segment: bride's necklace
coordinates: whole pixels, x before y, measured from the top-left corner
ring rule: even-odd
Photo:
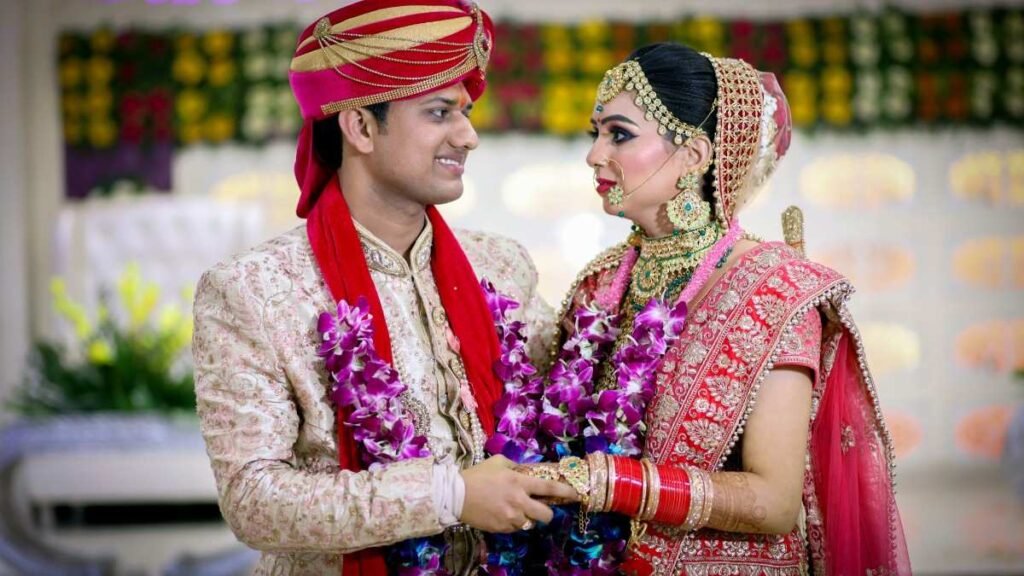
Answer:
[[[712,221],[702,227],[686,231],[682,231],[660,238],[640,237],[639,242],[639,256],[631,274],[631,280],[627,298],[629,313],[639,312],[653,297],[668,301],[673,301],[692,277],[694,272],[718,240],[723,236],[723,232],[717,222]]]

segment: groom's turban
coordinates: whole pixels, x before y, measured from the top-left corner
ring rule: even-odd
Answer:
[[[290,67],[289,78],[304,121],[296,158],[296,176],[303,193],[296,213],[305,218],[330,174],[316,159],[312,144],[312,122],[339,112],[379,103],[410,98],[460,83],[464,84],[472,99],[477,99],[484,90],[486,68],[493,45],[493,25],[489,17],[472,2],[461,0],[362,0],[339,9],[321,18],[302,32]]]
[[[408,98],[464,81],[474,99],[483,92],[485,71],[493,42],[493,29],[489,17],[473,3],[454,0],[423,0],[408,2],[389,0],[364,0],[339,9],[323,17],[303,31],[290,67],[290,81],[304,119],[321,118],[340,111],[382,102]]]

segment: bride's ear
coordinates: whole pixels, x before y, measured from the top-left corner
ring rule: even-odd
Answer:
[[[693,172],[699,167],[709,165],[713,154],[713,145],[707,136],[701,135],[690,139],[689,141],[683,144],[683,148],[680,152],[682,157],[681,175]]]

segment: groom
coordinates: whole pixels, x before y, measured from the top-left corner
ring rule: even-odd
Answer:
[[[481,557],[480,531],[513,532],[550,519],[552,512],[538,498],[576,499],[572,488],[516,473],[503,457],[486,458],[482,446],[494,427],[493,405],[503,388],[491,369],[499,354],[497,335],[478,282],[484,276],[523,305],[512,314],[525,322],[537,359],[554,331],[551,311],[536,293],[536,272],[524,249],[513,241],[481,233],[452,233],[434,206],[460,198],[465,161],[479,141],[468,117],[474,101],[482,92],[494,35],[489,17],[471,3],[455,0],[361,0],[326,15],[301,33],[289,76],[304,119],[294,166],[301,191],[297,212],[307,224],[209,270],[201,279],[196,295],[194,348],[198,413],[218,486],[221,510],[238,538],[262,552],[258,574],[381,574],[387,569],[382,546],[415,537],[444,533],[449,551],[443,562],[452,574],[469,574]],[[363,470],[361,446],[354,441],[355,429],[340,423],[347,413],[331,403],[324,363],[318,356],[317,316],[343,301],[355,305],[363,297],[369,302],[375,349],[396,370],[406,388],[401,400],[418,433],[427,438],[430,455]]]

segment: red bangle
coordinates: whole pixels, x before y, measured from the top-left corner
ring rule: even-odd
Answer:
[[[615,468],[616,474],[615,483],[612,487],[614,495],[612,511],[633,517],[639,513],[644,484],[643,468],[639,461],[625,457],[609,457],[615,460]]]
[[[660,495],[657,509],[654,515],[654,522],[669,525],[681,525],[686,521],[690,506],[691,495],[689,475],[685,469],[667,466],[658,466],[658,472],[661,480]]]

